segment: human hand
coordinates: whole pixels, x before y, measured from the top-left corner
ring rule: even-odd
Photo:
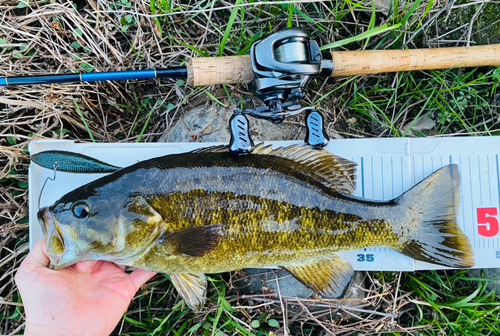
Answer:
[[[143,284],[152,277],[155,273],[139,269],[134,270],[131,274],[127,274],[124,270],[115,264],[103,261],[82,261],[64,269],[54,270],[48,268],[49,260],[46,254],[46,246],[43,238],[33,248],[22,263],[15,277],[15,281],[19,289],[23,301],[26,314],[26,322],[25,335],[51,336],[62,335],[68,336],[75,335],[95,335],[102,336],[109,335],[114,329],[127,309],[134,295]]]

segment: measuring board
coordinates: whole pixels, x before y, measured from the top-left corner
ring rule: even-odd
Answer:
[[[393,138],[332,140],[325,149],[337,155],[353,161],[357,163],[357,187],[353,195],[374,200],[389,200],[397,197],[436,170],[449,164],[458,164],[461,177],[461,198],[458,222],[461,228],[469,238],[475,253],[475,268],[500,268],[500,236],[499,232],[500,182],[500,137],[444,137],[442,138]],[[79,144],[66,140],[35,140],[30,143],[29,148],[31,154],[49,150],[64,150],[83,154],[113,165],[124,167],[149,158],[190,151],[196,148],[220,144],[212,143],[105,143],[99,144],[89,143]],[[42,196],[40,191],[47,178],[53,177],[54,172],[31,163],[29,170],[30,238],[30,247],[41,238],[41,233],[36,215],[39,207],[48,206],[70,191],[106,174],[78,174],[57,172],[56,181],[48,181]],[[445,267],[414,260],[388,248],[381,246],[338,253],[351,262],[355,270],[404,271],[431,269],[444,269]],[[301,142],[268,142],[277,148]]]

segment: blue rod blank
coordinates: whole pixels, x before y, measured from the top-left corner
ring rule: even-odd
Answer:
[[[68,74],[36,75],[22,76],[0,77],[0,86],[15,85],[38,84],[86,82],[112,80],[148,79],[149,78],[187,78],[187,69],[184,67],[173,67],[165,69],[157,69],[121,71],[103,72],[79,73]]]

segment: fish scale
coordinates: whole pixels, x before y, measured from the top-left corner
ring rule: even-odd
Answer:
[[[307,208],[282,201],[270,200],[255,196],[245,195],[240,196],[227,193],[211,192],[195,189],[184,193],[178,192],[167,197],[146,198],[151,206],[156,209],[167,222],[168,231],[172,232],[195,226],[222,224],[224,232],[217,246],[214,250],[199,258],[199,269],[188,269],[192,272],[214,273],[231,269],[233,264],[226,261],[226,253],[245,256],[237,261],[243,267],[260,267],[268,265],[283,265],[292,252],[298,258],[308,259],[314,254],[316,259],[321,259],[335,252],[354,248],[380,245],[392,246],[399,240],[387,221],[376,220],[364,221],[357,215],[343,213],[342,204],[335,205],[335,198],[325,193],[321,196],[333,198],[328,203],[339,211],[315,208]],[[190,262],[190,257],[174,256],[165,261],[155,256],[165,252],[159,246],[135,264],[139,267],[143,261],[146,268],[158,270],[172,267],[168,273],[178,273],[185,264]],[[255,258],[247,258],[250,253]],[[319,189],[311,192],[320,193]]]

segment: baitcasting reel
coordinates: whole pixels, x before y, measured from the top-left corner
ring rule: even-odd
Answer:
[[[270,35],[263,39],[256,42],[251,48],[251,62],[255,76],[250,85],[251,91],[263,101],[266,106],[249,109],[236,110],[230,121],[231,135],[230,149],[232,153],[242,155],[250,153],[253,149],[253,143],[249,135],[249,124],[246,115],[268,120],[274,123],[280,123],[286,118],[307,111],[306,118],[307,132],[305,142],[317,148],[322,148],[327,144],[329,139],[323,128],[323,116],[312,107],[301,107],[298,101],[305,96],[304,90],[310,81],[323,73],[327,75],[331,73],[333,65],[331,60],[324,60],[317,42],[311,39],[306,32],[298,28],[290,28]]]

